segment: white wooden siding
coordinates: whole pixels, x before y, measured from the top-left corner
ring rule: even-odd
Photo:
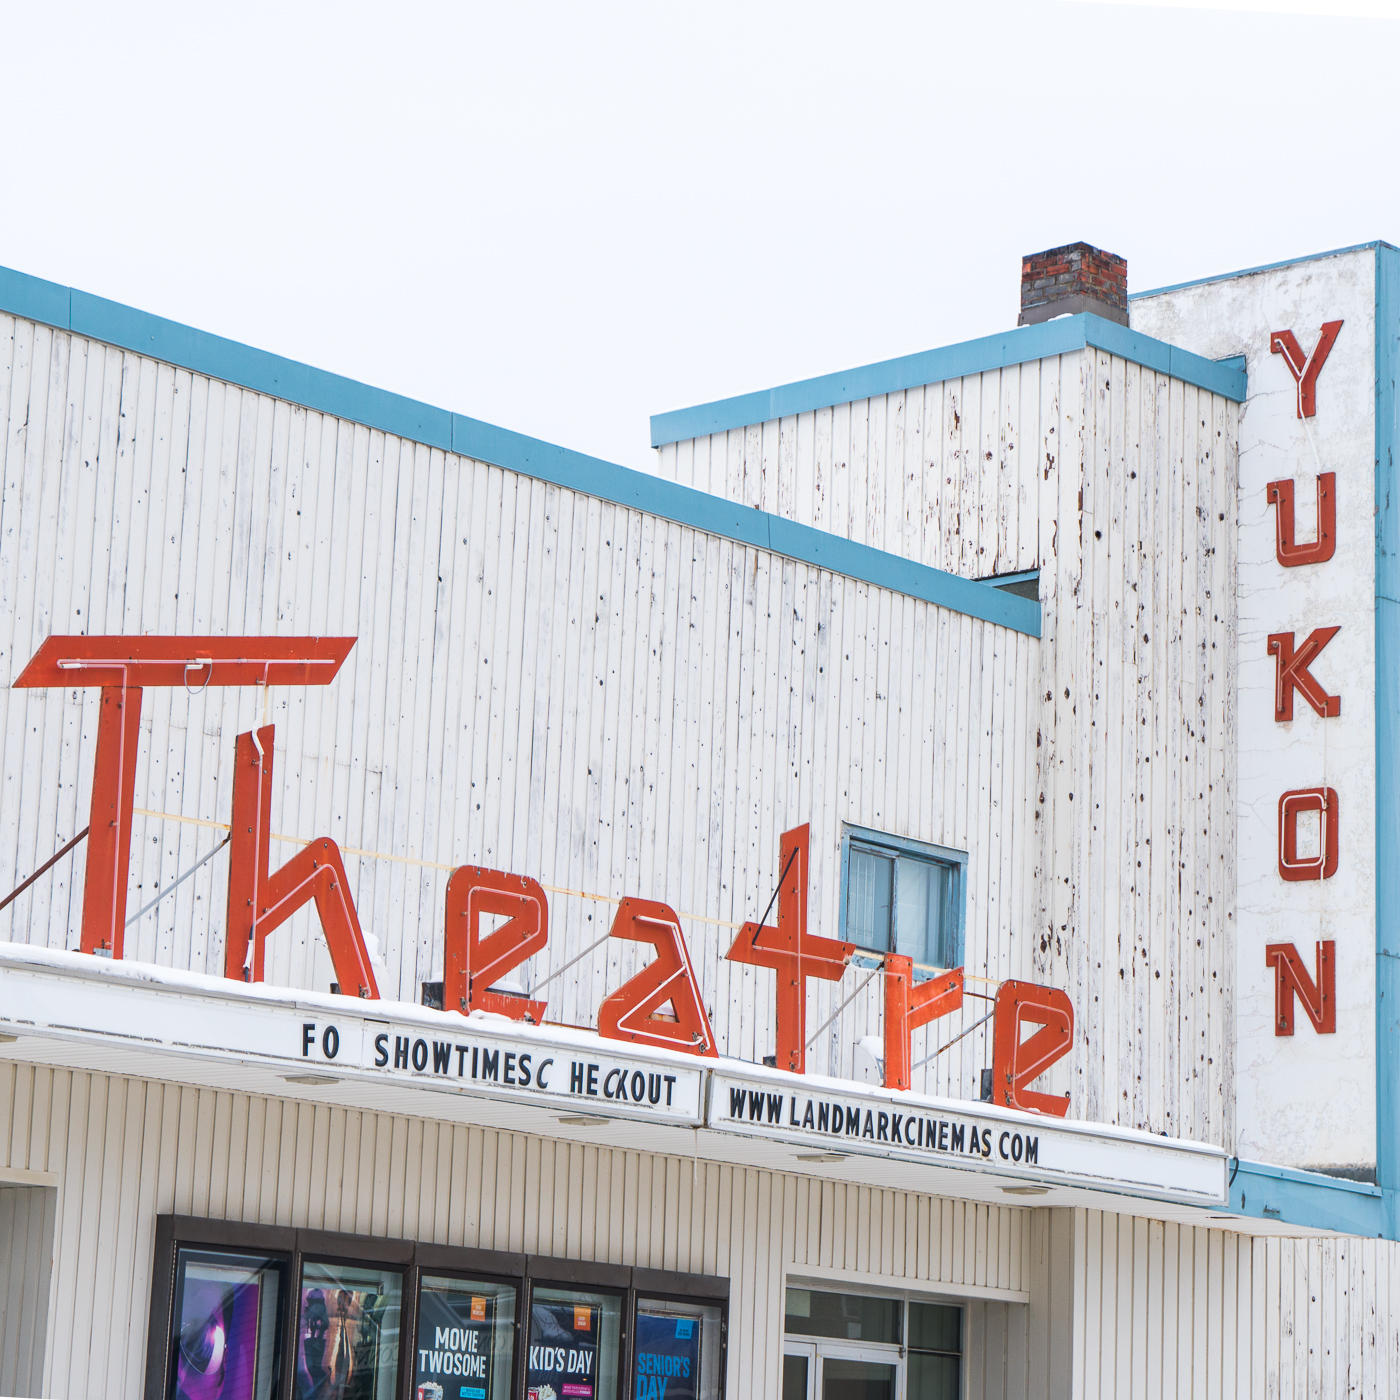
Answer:
[[[919,601],[21,320],[0,318],[0,402],[5,444],[0,519],[0,675],[10,680],[50,632],[355,634],[360,640],[331,688],[274,691],[270,712],[277,725],[273,830],[400,858],[346,858],[362,920],[384,950],[386,995],[416,1000],[419,982],[441,977],[445,870],[402,862],[479,863],[529,874],[563,890],[663,898],[681,912],[722,1049],[754,1061],[772,1050],[772,973],[723,962],[737,922],[761,915],[777,878],[779,832],[812,821],[812,928],[838,933],[840,824],[848,821],[969,851],[967,968],[985,978],[1030,974],[1033,871],[1029,786],[1039,642]],[[0,889],[9,890],[87,822],[96,711],[94,691],[0,691],[3,809],[15,817],[0,833]],[[262,720],[254,691],[146,692],[136,805],[211,821],[228,819],[234,735]],[[222,971],[226,857],[211,862],[127,934],[130,956],[215,973]],[[128,906],[132,914],[212,847],[221,833],[191,824],[137,819]],[[83,848],[0,916],[0,937],[76,946]],[[605,946],[547,989],[551,1019],[587,1024],[601,996],[639,965],[634,951]],[[607,930],[613,904],[554,894],[550,947],[524,975],[528,987]],[[270,980],[325,988],[333,976],[308,910],[271,941]],[[879,1029],[878,978],[813,1049],[815,1067],[849,1073],[853,1039]],[[984,1029],[917,1074],[916,1086],[974,1096],[988,1053]],[[813,1028],[855,986],[855,973],[810,991]]]
[[[1235,832],[1235,556],[1238,409],[1228,401],[1095,349],[851,403],[663,447],[656,457],[660,474],[967,577],[1040,570],[1043,642],[1013,687],[1027,748],[960,747],[949,764],[936,753],[922,771],[947,797],[973,781],[990,795],[999,818],[974,872],[972,899],[989,902],[987,965],[1003,952],[1026,975],[1067,988],[1077,1008],[1077,1059],[1058,1091],[1073,1085],[1072,1115],[1232,1145]],[[963,740],[976,735],[982,715],[974,692],[945,698],[946,722]],[[1003,838],[1028,805],[1033,813],[1034,865]],[[913,692],[923,704],[938,703],[915,679]]]
[[[1400,1394],[1400,1244],[1355,1238],[1257,1238],[1092,1211],[1074,1211],[1074,1249],[1084,1264],[1074,1270],[1074,1395],[1086,1397],[1277,1397],[1281,1400],[1355,1396],[1381,1400]]]
[[[0,1065],[0,1165],[59,1174],[56,1262],[48,1336],[46,1393],[76,1400],[135,1400],[142,1392],[155,1216],[176,1213],[706,1273],[730,1278],[728,1395],[758,1397],[778,1394],[785,1270],[823,1264],[880,1274],[896,1286],[956,1292],[963,1284],[1021,1291],[1029,1212],[800,1178],[796,1176],[365,1112],[10,1063]]]
[[[56,1189],[47,1186],[0,1183],[0,1394],[31,1397],[42,1393],[44,1357],[56,1211]]]

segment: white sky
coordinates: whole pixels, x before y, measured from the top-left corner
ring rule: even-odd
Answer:
[[[1133,290],[1381,237],[1400,242],[1400,21],[1298,14],[1331,6],[1280,0],[1288,14],[1122,4],[581,4],[82,6],[0,0],[5,99],[0,155],[0,262],[487,420],[635,466],[649,465],[648,414],[995,331],[1015,324],[1021,254],[1082,238],[1126,256]],[[1336,10],[1400,13],[1389,0],[1338,0]]]

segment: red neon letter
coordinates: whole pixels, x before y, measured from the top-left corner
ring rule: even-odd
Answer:
[[[1316,542],[1309,544],[1295,544],[1294,497],[1294,484],[1291,479],[1272,482],[1267,485],[1267,501],[1277,505],[1276,526],[1276,556],[1280,566],[1289,567],[1325,562],[1333,557],[1336,539],[1335,472],[1326,472],[1317,476],[1317,517]]]
[[[494,984],[545,946],[548,938],[548,903],[540,883],[527,877],[475,866],[463,866],[452,873],[446,891],[444,982],[444,1009],[465,1012],[483,1010],[538,1024],[542,1021],[547,1003],[489,989]],[[482,938],[479,925],[483,914],[507,916],[509,921]]]
[[[1271,634],[1268,638],[1268,652],[1277,658],[1276,673],[1275,718],[1278,723],[1293,720],[1293,692],[1296,688],[1320,717],[1337,717],[1340,712],[1340,696],[1328,694],[1311,673],[1309,666],[1341,628],[1335,626],[1314,629],[1295,652],[1294,633]]]
[[[337,844],[329,839],[316,839],[274,873],[269,873],[270,810],[272,791],[274,725],[237,736],[233,787],[225,977],[262,983],[266,937],[304,905],[314,900],[339,985],[346,994],[377,1000],[379,993]]]
[[[885,1015],[884,1036],[885,1058],[885,1088],[908,1090],[910,1086],[911,1032],[918,1027],[956,1011],[963,1005],[964,975],[960,968],[918,984],[913,983],[911,958],[890,953],[885,960]]]
[[[1029,1090],[1028,1085],[1073,1047],[1073,1010],[1067,994],[1061,990],[1018,981],[1005,981],[1000,988],[995,1002],[993,1060],[994,1102],[1009,1107],[1063,1117],[1067,1114],[1070,1099]],[[1023,1021],[1042,1027],[1023,1042],[1020,1038]]]
[[[746,921],[726,956],[731,961],[774,969],[777,974],[776,1011],[776,1067],[798,1073],[805,1072],[805,1040],[806,980],[811,977],[838,981],[855,949],[854,944],[806,934],[807,910],[809,824],[782,834],[780,849],[783,874],[780,881],[778,928]]]
[[[1323,323],[1318,343],[1311,354],[1305,357],[1292,329],[1272,333],[1270,347],[1272,353],[1282,355],[1297,383],[1297,416],[1301,418],[1316,416],[1315,387],[1318,375],[1327,358],[1344,321],[1337,320]]]
[[[80,947],[85,954],[105,949],[114,959],[123,957],[136,756],[143,688],[182,686],[197,692],[211,685],[324,685],[333,680],[354,643],[355,638],[259,637],[146,637],[53,635],[44,642],[13,686],[18,687],[102,687],[94,771]]]
[[[1279,843],[1278,866],[1280,876],[1286,881],[1295,882],[1319,880],[1331,877],[1337,871],[1339,855],[1338,800],[1335,789],[1319,787],[1309,789],[1285,791],[1280,797],[1278,811]],[[1317,810],[1320,824],[1318,856],[1300,859],[1297,853],[1297,830],[1299,813]]]
[[[602,1001],[598,1016],[599,1032],[602,1037],[715,1057],[717,1050],[677,916],[665,903],[631,898],[622,901],[611,929],[611,937],[653,943],[657,958]],[[668,1004],[672,1007],[669,1019],[661,1009]]]
[[[1294,944],[1271,944],[1266,947],[1266,963],[1275,970],[1275,1034],[1280,1037],[1294,1035],[1294,1002],[1295,992],[1317,1034],[1334,1034],[1336,1030],[1334,940],[1316,943],[1316,982],[1310,977]]]

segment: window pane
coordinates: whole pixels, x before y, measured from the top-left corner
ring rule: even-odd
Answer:
[[[956,1306],[910,1302],[909,1307],[909,1335],[908,1346],[912,1349],[931,1350],[955,1353],[960,1352],[961,1309]]]
[[[789,1354],[784,1356],[782,1378],[782,1400],[808,1400],[808,1359],[805,1355]]]
[[[787,1290],[785,1329],[790,1334],[837,1338],[843,1340],[897,1344],[900,1340],[900,1322],[903,1306],[898,1300],[858,1295],[848,1295],[793,1288]]]
[[[616,1296],[585,1291],[537,1287],[531,1291],[529,1342],[526,1369],[526,1400],[616,1400],[618,1393],[618,1362],[621,1310],[621,1300]]]
[[[846,939],[862,947],[881,952],[889,951],[894,862],[892,858],[853,846],[849,850],[847,922]]]
[[[888,1363],[826,1357],[822,1360],[822,1400],[895,1400],[896,1366]]]
[[[898,861],[896,888],[896,953],[909,957],[918,963],[932,963],[937,944],[936,939],[938,906],[937,899],[937,872],[929,862],[901,856]]]
[[[294,1393],[298,1400],[318,1400],[331,1396],[355,1396],[357,1400],[393,1400],[399,1359],[399,1330],[403,1282],[400,1273],[372,1265],[307,1262],[302,1265]]]
[[[715,1400],[719,1393],[719,1350],[721,1313],[718,1306],[638,1299],[633,1350],[635,1360],[633,1396],[665,1395],[666,1400]]]
[[[960,1400],[960,1361],[957,1357],[910,1353],[907,1363],[907,1400]]]
[[[427,1400],[509,1400],[515,1329],[516,1291],[511,1285],[426,1276],[420,1282],[416,1356],[414,1360],[415,1398]]]
[[[172,1378],[174,1400],[271,1400],[277,1386],[281,1360],[280,1331],[287,1262],[265,1256],[179,1249],[174,1322]]]

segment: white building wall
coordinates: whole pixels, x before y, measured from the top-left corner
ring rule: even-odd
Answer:
[[[551,890],[551,945],[524,973],[529,988],[605,932],[622,894],[664,899],[680,911],[722,1050],[755,1061],[772,1050],[772,974],[722,960],[740,921],[761,916],[777,879],[779,832],[812,821],[812,929],[837,934],[840,829],[844,820],[970,851],[967,969],[989,979],[1032,974],[1027,919],[1033,873],[1031,784],[1038,641],[935,606],[21,320],[0,317],[0,409],[4,446],[0,526],[0,678],[11,680],[50,632],[355,634],[359,640],[332,687],[276,691],[275,832],[342,843],[362,921],[384,950],[386,995],[416,1000],[419,982],[441,977],[444,887],[451,867],[472,862],[536,876]],[[145,693],[136,807],[201,821],[137,820],[128,900],[132,915],[213,847],[228,816],[234,736],[263,719],[254,691]],[[1,801],[18,818],[0,833],[0,885],[8,891],[87,823],[97,692],[0,691]],[[221,973],[226,861],[219,857],[127,932],[130,957]],[[83,866],[83,847],[0,916],[0,937],[76,947]],[[550,1018],[581,1025],[639,961],[613,944],[549,985]],[[271,940],[270,981],[325,988],[333,975],[308,910]],[[852,1040],[878,1027],[878,978],[814,1048],[814,1067],[849,1073]],[[989,1052],[982,1029],[919,1074],[929,1090],[974,1095]],[[856,971],[810,991],[813,1028],[856,986]]]
[[[1034,812],[1033,884],[1012,888],[1017,915],[990,932],[1030,977],[1069,989],[1078,1019],[1071,1114],[1232,1146],[1235,729],[1236,406],[1219,397],[1092,348],[662,447],[656,458],[660,474],[971,578],[1039,569],[1043,620],[1023,781]]]
[[[71,1400],[133,1400],[142,1394],[155,1216],[175,1213],[719,1275],[729,1277],[728,1395],[760,1397],[778,1394],[785,1275],[830,1269],[878,1278],[891,1287],[956,1298],[966,1292],[983,1298],[969,1320],[969,1350],[985,1353],[979,1329],[992,1308],[997,1342],[1008,1333],[1007,1314],[1025,1315],[1026,1304],[986,1300],[989,1294],[1024,1292],[1031,1211],[996,1207],[477,1128],[124,1078],[8,1063],[0,1065],[0,1168],[50,1172],[59,1176],[56,1241],[43,1393]]]

